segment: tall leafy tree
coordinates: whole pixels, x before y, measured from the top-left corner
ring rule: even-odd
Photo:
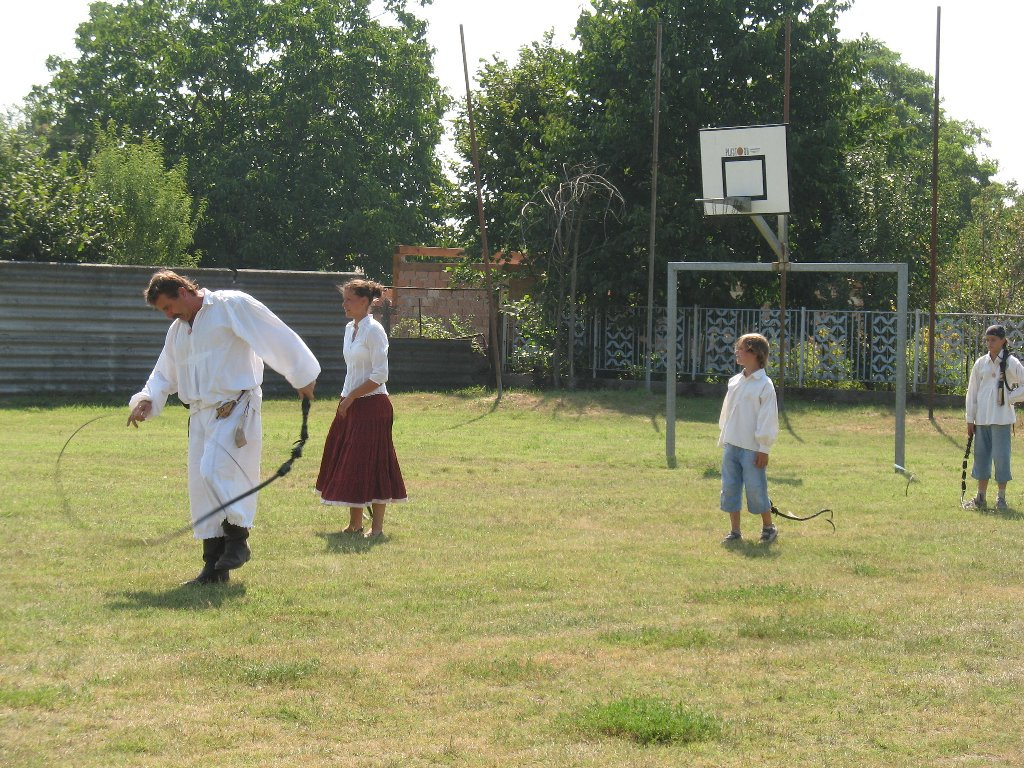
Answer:
[[[793,254],[805,257],[816,252],[835,215],[828,203],[840,185],[845,131],[843,120],[850,97],[850,66],[847,49],[839,42],[834,20],[845,4],[834,0],[763,0],[739,4],[726,0],[692,3],[681,0],[595,0],[576,26],[580,52],[569,54],[537,48],[521,52],[518,65],[492,64],[481,75],[481,134],[489,144],[481,159],[496,230],[514,232],[515,207],[507,201],[537,193],[557,178],[561,167],[599,166],[625,199],[625,212],[581,278],[580,290],[596,303],[641,304],[646,293],[654,94],[655,29],[659,19],[664,26],[660,135],[657,275],[663,275],[665,262],[678,259],[747,260],[774,258],[753,227],[705,220],[693,200],[701,196],[698,132],[701,127],[782,122],[785,14],[794,18],[791,168],[794,207],[803,217],[790,229]],[[546,100],[536,98],[542,53],[560,64]],[[711,301],[729,301],[725,286],[707,284],[701,292]],[[550,125],[565,126],[565,142],[550,141]]]
[[[946,311],[969,311],[999,314],[1024,314],[1024,198],[1015,187],[992,184],[984,189],[973,201],[974,218],[960,232],[949,258],[944,263],[939,275],[943,288],[939,307]]]
[[[853,105],[848,115],[849,137],[845,150],[846,195],[833,200],[841,214],[825,245],[824,251],[838,260],[904,262],[911,266],[911,304],[927,306],[930,274],[932,134],[933,82],[929,75],[902,62],[901,57],[876,40],[866,37],[848,44],[855,66]],[[990,182],[996,165],[978,156],[985,136],[977,126],[942,115],[940,120],[939,143],[938,251],[940,263],[949,257],[961,230],[971,221],[973,200]],[[879,305],[892,294],[891,281],[864,280],[858,290],[867,305]]]
[[[111,246],[108,263],[198,266],[201,254],[191,251],[195,230],[205,207],[205,200],[194,206],[185,181],[186,169],[183,162],[171,169],[165,169],[161,145],[157,141],[149,140],[136,144],[122,142],[111,134],[102,140],[89,164],[87,178],[87,188],[90,194],[110,207],[111,213],[103,230]]]
[[[2,118],[0,122],[0,258],[13,260],[73,262],[105,262],[112,252],[112,246],[106,235],[106,224],[112,219],[114,212],[108,200],[88,195],[81,162],[74,153],[48,154],[46,141],[14,118]]]
[[[447,187],[434,153],[446,101],[432,70],[424,23],[408,12],[406,0],[387,0],[388,19],[371,17],[369,0],[128,0],[122,3],[93,2],[89,20],[78,28],[76,60],[52,59],[53,81],[32,98],[35,121],[49,126],[56,147],[90,152],[96,126],[113,121],[131,136],[159,138],[171,165],[186,160],[191,190],[208,201],[207,214],[195,237],[208,265],[316,268],[366,267],[372,274],[386,273],[395,243],[428,239],[437,221],[436,193]]]

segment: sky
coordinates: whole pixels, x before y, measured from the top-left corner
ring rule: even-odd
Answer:
[[[984,153],[999,161],[998,181],[1024,180],[1024,138],[1019,127],[1023,111],[1012,87],[1019,64],[1015,20],[1020,16],[1021,0],[854,0],[853,8],[839,17],[841,37],[852,40],[866,33],[884,42],[910,65],[933,75],[935,67],[936,11],[941,6],[940,95],[947,113],[956,119],[969,120],[986,130],[991,145]],[[465,86],[459,28],[463,25],[471,82],[480,59],[500,58],[513,61],[520,47],[541,38],[546,30],[553,29],[556,44],[572,45],[572,33],[579,14],[590,7],[590,0],[436,0],[418,13],[430,21],[430,41],[437,50],[434,61],[439,80],[457,98],[465,98]],[[74,36],[77,26],[88,18],[89,0],[0,0],[0,109],[20,103],[33,85],[50,80],[44,63],[49,55],[75,56]]]

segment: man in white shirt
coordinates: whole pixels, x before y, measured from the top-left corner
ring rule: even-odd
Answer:
[[[154,274],[145,292],[146,302],[172,319],[161,354],[143,389],[130,398],[129,426],[160,415],[169,395],[176,393],[190,409],[188,459],[190,504],[195,538],[202,540],[204,568],[189,584],[219,583],[229,581],[229,571],[244,564],[252,557],[247,541],[257,508],[256,494],[228,506],[218,515],[202,519],[210,511],[259,484],[262,441],[261,412],[264,361],[284,376],[302,397],[311,399],[321,367],[302,339],[257,299],[238,290],[210,291],[167,269]]]

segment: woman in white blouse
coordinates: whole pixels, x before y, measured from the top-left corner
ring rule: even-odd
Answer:
[[[355,279],[340,287],[346,316],[351,318],[344,331],[344,355],[347,371],[335,418],[327,436],[316,488],[324,504],[350,507],[350,521],[343,533],[362,534],[363,509],[372,506],[372,529],[363,535],[368,539],[382,536],[386,504],[407,501],[404,483],[392,440],[393,410],[385,385],[388,377],[388,337],[383,327],[369,312],[374,299],[382,296],[382,285],[372,281]]]
[[[975,362],[970,375],[966,399],[966,416],[968,436],[974,438],[974,463],[971,476],[979,481],[977,495],[965,504],[965,508],[986,509],[989,504],[986,495],[994,464],[998,493],[995,506],[997,510],[1007,510],[1006,485],[1012,479],[1010,466],[1012,425],[1017,421],[1014,406],[1024,395],[1024,367],[1018,359],[1010,354],[1004,325],[994,324],[985,331],[984,341],[988,351]]]

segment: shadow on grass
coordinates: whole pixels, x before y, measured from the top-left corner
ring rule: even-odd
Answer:
[[[975,512],[980,515],[991,517],[995,517],[1007,520],[1012,520],[1017,521],[1024,520],[1024,513],[1014,508],[1010,508],[1001,510],[994,507],[988,507],[984,509],[980,509],[964,510],[970,512]]]
[[[772,559],[777,558],[781,554],[776,544],[761,544],[760,542],[750,541],[744,539],[738,542],[722,544],[723,548],[730,553],[740,555],[752,559],[761,559],[759,558]]]
[[[966,446],[966,441],[962,442],[944,430],[942,426],[936,418],[928,421],[934,429],[951,444],[957,447],[960,451],[964,451]],[[966,433],[966,425],[962,424],[960,425],[964,426],[964,430]]]
[[[793,429],[788,416],[788,411],[782,409],[779,413],[780,421],[786,430],[797,442],[801,444],[805,442]]]
[[[467,420],[444,428],[444,431],[449,431],[461,428],[482,420],[496,411],[500,404],[500,399],[496,396],[493,402],[486,412]]]
[[[117,610],[135,610],[153,608],[180,610],[200,610],[220,607],[224,604],[242,598],[247,594],[245,584],[229,583],[225,584],[194,586],[185,584],[161,592],[149,590],[130,590],[120,594],[119,598],[110,603],[111,608]]]
[[[805,480],[789,475],[781,475],[774,473],[769,476],[769,483],[773,485],[781,485],[797,487],[803,486]]]
[[[361,534],[355,534],[339,532],[322,532],[317,535],[325,541],[328,552],[344,554],[366,554],[376,547],[389,541],[390,537],[385,533],[380,536],[368,539]]]

